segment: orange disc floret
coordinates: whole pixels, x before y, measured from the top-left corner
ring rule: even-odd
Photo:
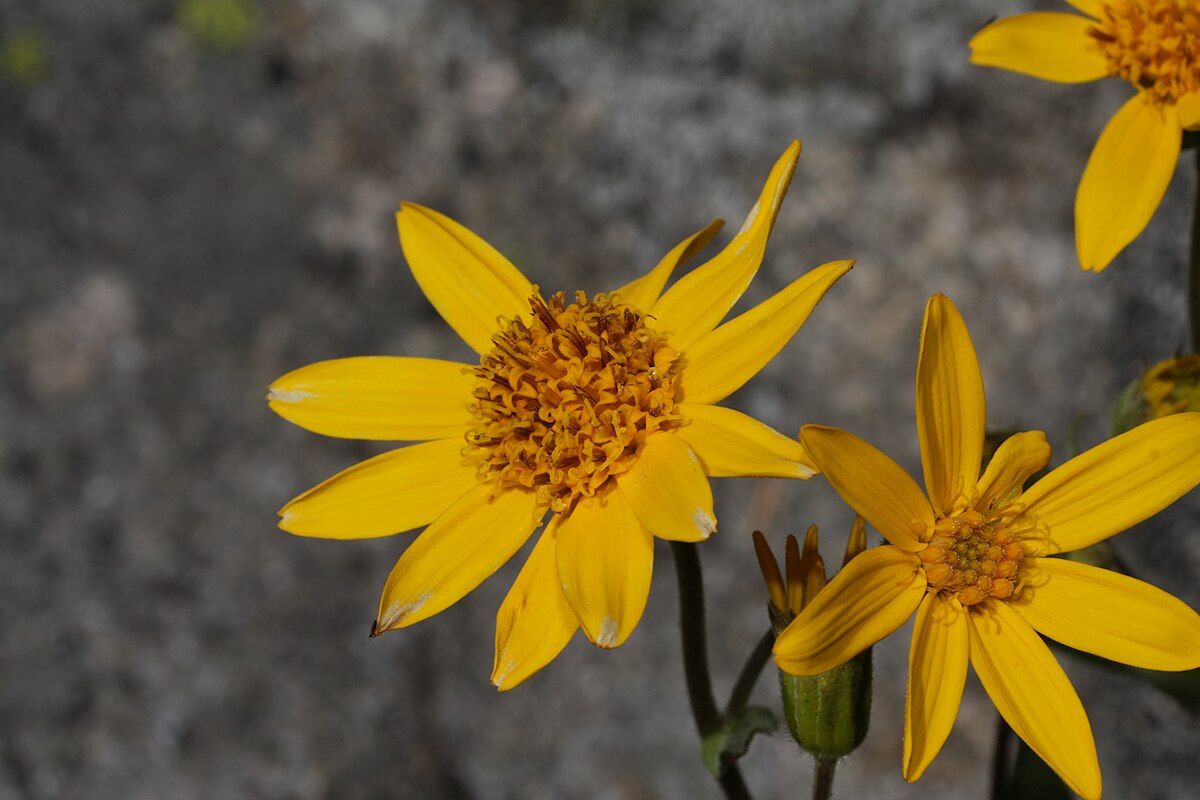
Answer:
[[[927,545],[919,554],[931,591],[943,591],[955,595],[963,605],[969,607],[989,598],[1004,600],[1012,596],[1018,584],[1020,564],[1024,551],[1002,516],[987,517],[975,510],[968,510],[958,515],[939,520]]]
[[[1101,19],[1089,33],[1097,40],[1109,63],[1109,74],[1126,80],[1159,102],[1175,103],[1183,96],[1200,90],[1200,15],[1191,0],[1119,0],[1106,5]]]
[[[609,295],[599,294],[590,300],[580,291],[569,305],[563,292],[544,300],[536,291],[530,299],[533,317],[512,319],[492,339],[494,348],[481,357],[472,409],[481,424],[467,433],[468,449],[482,453],[478,474],[503,486],[521,486],[535,490],[539,502],[557,512],[568,511],[580,497],[592,497],[608,479],[629,469],[649,434],[668,428],[678,419],[674,406],[679,354],[667,344],[665,337],[646,326],[643,313]]]

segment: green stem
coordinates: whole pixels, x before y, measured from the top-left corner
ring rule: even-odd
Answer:
[[[729,719],[735,717],[745,709],[753,689],[770,658],[775,639],[773,631],[768,629],[753,650],[744,665],[732,691],[726,707],[724,716]]]
[[[703,582],[698,552],[695,544],[671,541],[670,545],[676,569],[680,601],[680,616],[685,676],[690,704],[701,741],[718,729],[722,723],[714,697],[708,664],[707,653]],[[750,800],[751,796],[735,763],[726,763],[717,779],[727,800]]]
[[[837,764],[836,759],[816,759],[812,798],[812,800],[829,800],[832,796],[832,788]]]
[[[1190,235],[1188,282],[1187,294],[1188,300],[1188,312],[1192,352],[1200,352],[1200,148],[1196,149],[1197,189],[1193,204]]]

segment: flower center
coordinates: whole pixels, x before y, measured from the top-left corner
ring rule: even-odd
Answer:
[[[479,475],[504,487],[519,486],[535,490],[538,502],[560,513],[569,510],[580,497],[592,497],[610,477],[629,470],[648,434],[671,427],[678,419],[674,407],[679,353],[666,344],[666,338],[646,326],[642,313],[612,296],[598,293],[591,301],[580,291],[569,305],[561,292],[544,301],[536,289],[530,300],[533,317],[509,319],[501,332],[492,337],[494,348],[483,355],[475,373],[480,379],[472,409],[481,424],[467,433],[468,447],[482,452]]]
[[[998,517],[986,517],[977,511],[969,510],[959,515],[939,520],[927,547],[919,553],[931,590],[954,593],[964,606],[974,605],[989,597],[1004,600],[1012,595],[1017,585],[1020,562],[1024,554],[1017,538]]]
[[[1183,96],[1200,89],[1200,18],[1192,0],[1119,0],[1106,5],[1103,19],[1089,32],[1099,43],[1109,63],[1109,76],[1123,78],[1138,88],[1147,91],[1156,101],[1173,103]]]

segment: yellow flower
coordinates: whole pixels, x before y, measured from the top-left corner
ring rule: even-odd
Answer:
[[[973,63],[998,67],[1052,81],[1077,84],[1107,77],[1122,77],[1138,91],[1109,121],[1091,154],[1077,192],[1075,208],[1077,253],[1083,270],[1100,271],[1144,229],[1162,199],[1175,168],[1181,148],[1182,130],[1200,126],[1200,15],[1193,0],[1067,0],[1086,16],[1048,12],[1030,13],[1002,19],[985,26],[970,42]]]
[[[281,511],[280,528],[298,535],[343,538],[380,537],[428,525],[399,559],[385,586],[374,633],[405,627],[440,612],[477,587],[520,549],[548,513],[552,516],[498,612],[493,683],[502,690],[513,687],[553,660],[580,626],[598,647],[615,648],[627,639],[642,615],[651,579],[654,538],[701,541],[716,530],[708,477],[753,476],[808,478],[815,472],[800,443],[741,413],[715,405],[764,367],[795,333],[827,290],[853,266],[844,260],[816,268],[753,309],[719,325],[755,275],[801,148],[796,141],[777,162],[744,225],[722,252],[663,291],[673,269],[696,254],[722,227],[719,220],[677,245],[649,274],[609,294],[544,297],[510,262],[469,230],[433,210],[405,203],[397,216],[401,244],[416,281],[443,318],[481,357],[477,365],[421,358],[367,357],[325,361],[288,373],[270,386],[269,406],[283,417],[318,434],[357,439],[419,441],[351,467],[291,501]]]
[[[1200,413],[1186,413],[1152,421],[1077,456],[1022,491],[1023,483],[1047,464],[1051,452],[1042,432],[1020,432],[1003,443],[980,477],[985,425],[984,388],[975,352],[962,317],[946,296],[934,295],[927,306],[917,373],[917,424],[928,497],[893,460],[857,437],[832,427],[804,426],[800,439],[840,496],[889,540],[850,561],[776,641],[776,660],[782,669],[801,675],[817,674],[843,662],[896,630],[916,611],[910,655],[903,768],[905,779],[916,781],[936,755],[954,725],[969,660],[1004,719],[1080,796],[1098,799],[1102,782],[1089,723],[1078,697],[1039,633],[1079,650],[1143,668],[1175,671],[1200,667],[1200,617],[1175,597],[1130,577],[1052,556],[1099,542],[1155,514],[1200,483]]]

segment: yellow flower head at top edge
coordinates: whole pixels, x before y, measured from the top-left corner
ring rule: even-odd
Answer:
[[[1083,270],[1101,271],[1143,231],[1163,198],[1178,160],[1184,130],[1200,126],[1200,17],[1193,3],[1186,0],[1069,0],[1082,14],[1036,12],[1000,19],[984,27],[970,42],[972,62],[1059,82],[1076,83],[1111,77],[1123,79],[1136,89],[1136,94],[1120,108],[1104,129],[1091,154],[1077,192],[1075,207],[1077,253]]]
[[[747,220],[724,249],[664,290],[674,269],[694,257],[721,229],[720,219],[678,244],[648,274],[608,294],[544,295],[493,247],[458,223],[430,209],[405,203],[397,216],[400,243],[418,285],[443,318],[480,356],[476,365],[430,359],[382,356],[336,359],[295,370],[271,384],[268,403],[281,416],[316,433],[349,438],[416,441],[349,468],[286,504],[280,527],[297,535],[348,538],[384,536],[426,526],[397,562],[385,586],[373,634],[414,624],[445,609],[471,591],[518,552],[549,514],[546,525],[498,612],[493,684],[511,689],[553,660],[580,627],[598,647],[617,647],[632,633],[646,604],[653,564],[653,538],[700,542],[716,530],[708,478],[740,476],[807,478],[816,472],[801,444],[746,415],[717,405],[767,364],[799,329],[826,291],[853,266],[851,261],[832,262],[812,270],[754,308],[723,322],[757,270],[801,150],[797,141],[778,160]]]
[[[965,323],[949,299],[936,294],[927,305],[917,376],[917,417],[926,492],[888,456],[844,430],[808,425],[800,433],[806,449],[840,496],[888,540],[850,561],[778,638],[774,652],[780,668],[798,675],[815,675],[847,660],[899,628],[915,611],[916,619],[910,653],[903,768],[907,781],[917,780],[946,741],[956,717],[969,661],[1004,719],[1080,796],[1099,798],[1101,781],[1090,725],[1071,684],[1038,634],[1108,659],[1148,669],[1183,670],[1200,666],[1200,617],[1180,600],[1139,580],[1051,555],[1087,547],[1148,518],[1200,484],[1200,413],[1183,413],[1153,421],[1080,454],[1024,489],[1025,482],[1048,463],[1051,451],[1041,431],[1021,432],[1004,441],[981,474],[985,411],[982,376]]]

